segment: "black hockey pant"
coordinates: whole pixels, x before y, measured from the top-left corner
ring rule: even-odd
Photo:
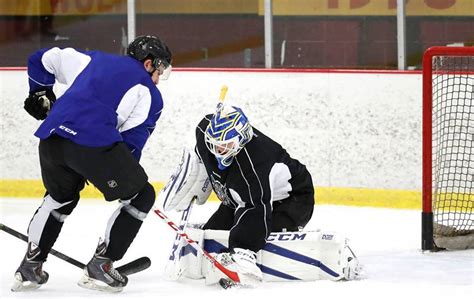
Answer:
[[[66,139],[53,135],[49,139],[40,141],[39,150],[40,163],[43,182],[47,191],[43,201],[31,220],[28,230],[29,241],[37,244],[41,248],[41,253],[36,259],[45,261],[60,232],[65,219],[75,209],[80,197],[79,192],[83,189],[86,179],[102,192],[107,201],[120,200],[121,204],[111,217],[106,228],[105,237],[107,248],[105,255],[115,261],[121,259],[129,247],[139,230],[143,221],[153,205],[155,198],[155,192],[153,186],[149,184],[147,175],[124,143],[117,143],[110,146],[93,148],[78,145]],[[89,223],[95,219],[83,219]]]
[[[273,203],[273,209],[267,226],[272,228],[271,232],[292,231],[297,231],[305,227],[310,220],[312,216],[314,208],[314,195],[312,192],[307,194],[295,196],[279,201]],[[250,221],[236,225],[242,214],[242,213],[221,203],[217,211],[214,213],[203,227],[204,230],[208,229],[219,230],[229,230],[233,227],[234,230],[241,230],[246,232],[245,239],[237,239],[229,240],[229,246],[247,248],[256,252],[262,248],[264,244],[264,240],[259,240],[256,235],[260,235],[264,232],[259,232],[256,225]]]

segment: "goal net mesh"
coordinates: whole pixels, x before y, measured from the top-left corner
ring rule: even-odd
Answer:
[[[432,62],[432,181],[433,233],[437,246],[443,247],[444,237],[462,236],[474,233],[474,216],[473,212],[474,202],[474,85],[474,56],[434,56]]]

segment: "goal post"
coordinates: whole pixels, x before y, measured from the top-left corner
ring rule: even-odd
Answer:
[[[422,250],[434,250],[439,248],[450,249],[461,249],[474,248],[474,111],[474,47],[431,47],[423,55],[423,135],[422,150],[423,154],[422,175]]]

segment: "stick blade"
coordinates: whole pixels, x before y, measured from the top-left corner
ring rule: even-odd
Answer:
[[[146,257],[141,257],[131,262],[121,266],[116,269],[117,270],[121,273],[127,276],[133,274],[140,272],[144,270],[145,270],[151,266],[151,262],[150,258]]]

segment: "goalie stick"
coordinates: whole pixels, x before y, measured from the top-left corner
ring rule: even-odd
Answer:
[[[182,269],[176,269],[175,264],[179,262],[181,252],[180,241],[182,239],[205,257],[212,264],[230,279],[221,279],[223,282],[219,281],[219,285],[224,288],[237,285],[240,281],[240,279],[237,273],[226,268],[221,264],[212,256],[208,252],[204,250],[184,232],[185,227],[188,221],[192,206],[196,198],[193,198],[187,208],[183,212],[179,226],[178,226],[173,222],[162,212],[158,209],[155,208],[154,211],[162,220],[175,230],[177,234],[170,255],[166,268],[166,272],[171,279],[178,279],[182,273]],[[228,90],[228,86],[224,85],[221,88],[219,98],[219,106],[223,103]],[[174,272],[173,273],[167,268],[173,268]]]
[[[181,245],[181,241],[182,237],[177,233],[173,243],[168,261],[165,267],[165,272],[168,278],[172,280],[178,280],[182,274],[183,270],[179,265],[181,257],[181,251],[183,247]],[[181,219],[179,225],[179,229],[184,231],[191,213],[193,204],[195,199],[193,198],[189,204],[189,205],[182,213]]]
[[[129,275],[137,273],[149,268],[151,264],[151,260],[147,257],[142,257],[130,262],[125,264],[115,269],[121,273],[125,275]],[[51,249],[50,253],[55,256],[62,260],[67,262],[79,268],[84,269],[85,266],[86,265],[54,249]],[[1,223],[0,224],[0,229],[13,236],[28,243],[28,237],[25,235]]]
[[[172,221],[161,211],[155,207],[154,212],[156,214],[166,223],[182,237],[186,242],[201,254],[218,269],[224,274],[235,284],[240,283],[240,279],[238,273],[230,270],[225,267],[215,259],[215,258],[202,248]]]

